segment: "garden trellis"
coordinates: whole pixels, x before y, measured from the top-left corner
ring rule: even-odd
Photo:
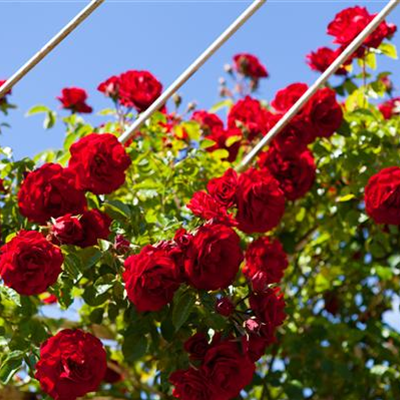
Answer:
[[[0,99],[4,97],[13,87],[17,83],[55,48],[71,33],[95,11],[105,0],[93,0],[59,32],[39,51],[30,59],[17,71],[0,87]]]
[[[163,399],[200,400],[245,398],[254,399],[398,399],[400,333],[385,325],[383,313],[391,307],[394,293],[400,293],[400,170],[397,145],[400,123],[389,72],[374,73],[378,53],[395,59],[397,50],[391,42],[396,26],[385,20],[341,69],[337,77],[313,94],[307,105],[245,172],[237,173],[233,168],[252,152],[255,140],[262,141],[280,119],[293,117],[293,106],[309,86],[298,81],[281,90],[266,103],[256,97],[259,80],[269,75],[266,66],[251,53],[235,54],[231,68],[225,68],[234,86],[221,79],[220,95],[226,99],[207,111],[180,108],[181,96],[174,97],[175,109],[165,107],[146,122],[146,111],[162,94],[162,84],[148,71],[130,71],[108,78],[97,87],[114,105],[98,112],[113,117],[95,128],[81,115],[93,111],[83,88],[64,88],[59,100],[68,114],[62,117],[66,134],[62,149],[15,161],[8,149],[0,149],[1,248],[0,273],[0,385],[13,385],[11,394],[0,389],[0,399],[21,399],[27,391],[33,391],[32,398],[41,398],[40,389],[51,397],[71,400],[97,390],[96,399]],[[327,27],[337,49],[322,47],[306,56],[311,68],[323,74],[343,50],[350,52],[356,38],[376,17],[365,8],[356,6],[341,11]],[[75,312],[75,299],[79,321],[53,318],[47,305]],[[131,141],[120,144],[128,120],[132,132],[141,117],[143,125]],[[47,112],[57,121],[59,114],[42,105],[33,107],[27,114]],[[0,105],[4,115],[12,106],[8,95]],[[226,123],[215,112],[223,107],[228,108]],[[398,2],[391,2],[381,11],[388,14]],[[85,95],[68,102],[68,93]],[[379,106],[374,98],[390,98]]]

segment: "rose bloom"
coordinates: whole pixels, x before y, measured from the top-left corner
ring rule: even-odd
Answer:
[[[162,85],[149,71],[139,71],[131,70],[120,75],[119,86],[120,103],[128,107],[135,107],[140,112],[144,111],[162,94]]]
[[[307,149],[308,144],[312,143],[316,138],[315,133],[315,129],[309,121],[308,116],[303,114],[303,115],[294,117],[290,123],[273,139],[272,143],[281,154],[292,155],[297,152],[301,152]],[[275,115],[270,121],[271,125],[276,123],[282,116]]]
[[[231,316],[234,312],[235,310],[235,306],[232,302],[230,298],[226,297],[221,297],[223,298],[218,299],[215,304],[215,311],[219,314],[223,316],[227,317]]]
[[[343,111],[336,99],[336,93],[331,88],[322,88],[312,97],[305,107],[305,111],[308,115],[314,129],[316,136],[328,138],[339,129],[343,121]]]
[[[210,195],[204,191],[198,191],[193,194],[192,198],[188,204],[187,203],[187,208],[191,210],[193,214],[207,221],[222,223],[228,225],[234,225],[235,221],[227,211],[225,207]]]
[[[236,217],[239,229],[246,233],[263,233],[272,229],[278,225],[284,213],[285,207],[285,199],[283,191],[280,189],[279,182],[270,174],[251,168],[239,176],[237,195],[238,209]]]
[[[302,197],[310,190],[314,183],[316,174],[316,168],[313,155],[308,149],[305,150],[300,153],[287,153],[283,154],[278,151],[275,146],[271,146],[268,151],[260,154],[258,162],[260,168],[268,170],[278,181],[287,199],[293,201]]]
[[[0,99],[0,106],[1,104],[6,102],[6,96],[11,94],[12,92],[13,91],[9,90],[4,97]],[[0,89],[6,81],[7,80],[0,80]]]
[[[240,343],[228,339],[222,340],[220,335],[216,334],[213,339],[212,345],[205,355],[201,368],[205,373],[211,386],[212,391],[216,395],[215,399],[234,399],[239,395],[241,390],[251,383],[255,369],[255,364],[249,358],[247,354],[242,351]]]
[[[18,194],[18,206],[22,215],[32,221],[40,224],[44,224],[52,217],[58,217],[67,213],[78,214],[84,211],[86,207],[86,199],[83,191],[79,190],[76,186],[76,177],[74,173],[58,164],[48,163],[34,171],[29,173],[22,184]]]
[[[268,111],[262,107],[259,101],[248,96],[238,101],[230,110],[228,116],[228,127],[232,129],[235,128],[241,128],[248,140],[250,141],[257,137],[263,136],[266,132],[266,120],[268,116]]]
[[[128,296],[139,312],[152,311],[157,311],[172,301],[174,293],[179,287],[181,282],[179,269],[168,251],[148,245],[143,248],[139,254],[128,257],[125,262],[125,270],[123,277]]]
[[[94,110],[90,106],[86,104],[87,97],[88,97],[87,93],[84,89],[73,87],[69,88],[64,88],[62,91],[62,95],[56,98],[62,103],[62,108],[70,110],[77,113],[90,113]]]
[[[278,327],[283,324],[286,317],[285,310],[285,302],[283,298],[283,295],[278,287],[268,289],[262,293],[252,294],[250,297],[250,306],[256,316],[260,322],[260,329],[259,334],[269,343],[273,343],[275,340],[275,332]]]
[[[117,76],[112,76],[105,81],[100,84],[97,89],[101,92],[106,96],[112,98],[110,99],[116,100],[119,98],[119,94],[120,78]]]
[[[83,190],[87,190],[95,194],[109,194],[116,190],[125,183],[125,171],[130,166],[131,161],[123,146],[114,135],[108,133],[100,134],[93,133],[82,138],[77,142],[72,145],[70,149],[71,157],[69,161],[69,168],[76,173],[77,186]]]
[[[211,146],[206,149],[209,152],[213,152],[219,149],[224,149],[228,151],[228,156],[226,160],[229,162],[233,162],[236,160],[240,147],[241,143],[242,131],[238,128],[230,128],[226,129],[220,128],[215,128],[204,138],[215,142],[215,145]],[[233,143],[228,146],[227,144],[228,138],[235,137],[239,139]]]
[[[365,205],[367,214],[378,224],[400,225],[400,167],[390,167],[383,169],[379,172],[371,177],[365,189]]]
[[[184,349],[189,355],[191,359],[196,360],[202,360],[210,346],[206,334],[202,333],[203,332],[198,332],[187,340],[184,344]]]
[[[250,244],[245,254],[245,265],[243,269],[244,274],[251,282],[254,278],[257,283],[263,282],[257,289],[264,288],[269,284],[280,282],[288,265],[287,255],[284,251],[282,246],[278,239],[271,239],[267,237],[261,237]]]
[[[223,122],[216,114],[210,113],[204,110],[199,110],[194,112],[191,118],[191,120],[198,122],[200,124],[201,128],[206,134],[210,134],[214,129],[223,129]]]
[[[341,49],[333,50],[327,47],[320,47],[314,52],[309,53],[307,56],[307,63],[313,71],[317,71],[323,73],[336,59],[341,53]],[[341,66],[335,73],[335,75],[347,75],[348,72],[344,66]],[[345,65],[350,64],[347,61]]]
[[[72,244],[84,248],[98,244],[98,239],[102,239],[106,240],[110,234],[110,227],[112,220],[107,215],[96,209],[87,211],[83,212],[81,216],[74,216],[68,214],[55,220],[55,221],[51,228],[51,231],[55,239],[61,244]]]
[[[258,58],[253,55],[245,53],[241,53],[233,56],[235,70],[243,75],[256,80],[270,76],[269,75],[264,65],[261,64]]]
[[[223,176],[216,178],[210,180],[207,185],[207,189],[210,195],[220,204],[228,209],[236,205],[237,176],[237,173],[231,168],[225,172]]]
[[[178,370],[171,374],[169,378],[170,383],[174,385],[173,393],[174,398],[184,400],[225,400],[225,398],[216,397],[216,396],[211,389],[211,383],[202,369],[196,369],[192,367],[186,370]]]
[[[394,116],[400,115],[400,97],[398,97],[389,100],[379,105],[378,107],[383,116],[386,120],[390,119]]]
[[[5,285],[12,288],[21,295],[36,295],[45,292],[48,288],[56,282],[58,277],[61,272],[61,267],[64,259],[60,249],[51,243],[39,232],[22,230],[9,242],[1,247],[0,252],[0,275],[3,280]]]
[[[232,228],[219,224],[212,224],[200,227],[193,239],[192,244],[192,249],[188,254],[184,265],[187,278],[189,284],[198,289],[211,290],[225,289],[232,284],[238,271],[243,258],[243,253],[240,247],[240,238]]]
[[[327,34],[335,37],[334,42],[343,46],[348,46],[353,40],[372,20],[376,16],[370,14],[365,7],[355,6],[343,10],[337,14],[332,22],[328,26]],[[396,26],[392,24],[387,24],[384,20],[371,35],[367,37],[363,44],[367,47],[378,48],[379,46],[385,38],[390,38],[396,31]],[[363,54],[363,48],[362,51],[357,53],[359,56]]]
[[[101,382],[104,377],[107,367],[106,352],[100,340],[89,333],[86,333],[80,330],[73,330],[68,329],[60,331],[57,335],[51,337],[42,344],[40,350],[40,359],[36,365],[36,370],[35,377],[40,383],[41,389],[55,400],[74,400],[91,392],[96,391]]]
[[[280,90],[276,93],[275,97],[271,102],[271,106],[279,113],[283,114],[287,112],[300,98],[308,89],[308,85],[304,83],[295,83],[290,85],[285,88]],[[297,115],[302,115],[304,111],[300,111]]]

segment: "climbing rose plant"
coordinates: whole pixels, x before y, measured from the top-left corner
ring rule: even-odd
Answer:
[[[221,101],[209,110],[197,109],[193,103],[184,108],[178,95],[124,145],[117,140],[122,131],[161,94],[162,84],[148,71],[130,70],[99,83],[98,90],[110,99],[111,108],[97,112],[109,121],[92,127],[82,117],[93,111],[86,90],[77,87],[64,88],[59,98],[63,115],[42,105],[33,107],[28,114],[46,113],[45,128],[64,122],[66,134],[63,149],[43,152],[32,159],[14,160],[10,148],[1,148],[0,349],[0,380],[8,397],[38,399],[73,400],[78,398],[215,400],[248,399],[399,399],[399,334],[384,318],[400,288],[400,250],[398,241],[400,220],[400,167],[398,153],[399,107],[388,73],[375,74],[377,55],[396,57],[396,48],[389,42],[397,27],[384,21],[351,59],[339,69],[337,78],[317,92],[292,121],[243,172],[234,171],[242,158],[282,117],[309,87],[303,82],[292,83],[264,101],[257,99],[259,84],[270,75],[260,60],[250,53],[235,54],[220,87]],[[345,47],[374,18],[364,7],[351,7],[338,14],[327,28],[338,49],[321,48],[306,57],[311,68],[322,73]],[[4,115],[12,108],[10,92],[0,103]]]

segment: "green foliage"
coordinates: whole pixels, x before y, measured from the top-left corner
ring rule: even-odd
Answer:
[[[288,204],[283,221],[273,234],[280,239],[291,261],[281,286],[285,293],[288,317],[278,336],[278,340],[259,363],[258,370],[246,398],[276,400],[380,399],[393,400],[400,398],[399,379],[400,373],[398,351],[400,344],[400,332],[384,322],[384,314],[392,308],[393,295],[400,293],[400,246],[398,229],[376,226],[364,213],[363,192],[368,179],[382,168],[399,164],[399,116],[385,121],[375,105],[385,92],[379,76],[361,85],[356,76],[347,77],[335,90],[345,96],[345,122],[334,137],[317,141],[311,147],[317,163],[317,180],[311,192],[302,199]],[[106,340],[111,358],[118,361],[127,377],[113,389],[104,384],[99,392],[105,396],[127,398],[123,393],[141,393],[152,399],[169,398],[168,376],[175,369],[188,367],[189,360],[181,344],[197,330],[228,331],[243,327],[215,313],[214,307],[218,292],[198,292],[184,285],[176,292],[173,302],[160,312],[139,314],[127,298],[122,281],[123,262],[127,255],[136,253],[145,245],[172,238],[177,228],[195,229],[200,223],[185,207],[195,191],[204,189],[210,178],[219,176],[232,165],[226,161],[227,150],[206,151],[214,142],[204,139],[199,124],[182,121],[169,133],[164,125],[166,116],[158,112],[126,149],[132,160],[124,187],[107,196],[89,196],[89,204],[106,212],[113,220],[113,234],[93,248],[81,249],[72,246],[61,246],[65,260],[59,281],[50,290],[58,299],[58,311],[49,317],[42,296],[29,298],[17,295],[13,290],[0,285],[0,382],[16,384],[15,373],[25,371],[27,375],[21,387],[39,389],[33,376],[40,343],[62,327],[81,327]],[[1,196],[2,242],[8,242],[18,229],[37,228],[19,215],[16,196],[24,174],[43,162],[56,162],[67,165],[69,146],[92,131],[120,133],[131,116],[122,122],[115,110],[104,110],[98,114],[117,118],[97,129],[75,114],[62,118],[67,132],[62,150],[44,152],[33,159],[14,160],[9,148],[0,149],[0,175],[7,189]],[[232,289],[218,293],[231,296],[234,302],[241,302],[246,292],[244,277],[240,276]],[[27,114],[45,113],[44,127],[49,130],[57,121],[56,113],[44,106],[35,106]],[[123,234],[132,244],[126,255],[119,254],[114,245],[115,234]],[[391,57],[396,58],[395,47],[386,44],[380,46],[379,51]],[[365,60],[366,68],[376,69],[376,54],[370,53]],[[223,100],[210,110],[216,111],[233,106],[232,100]],[[64,318],[60,310],[76,310],[77,321]],[[188,140],[180,140],[184,131],[188,134]],[[232,145],[238,138],[232,137],[227,144]],[[238,160],[248,150],[242,148]]]

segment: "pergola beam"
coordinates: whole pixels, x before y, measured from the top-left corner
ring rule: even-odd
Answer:
[[[17,83],[31,70],[42,60],[85,20],[106,0],[93,0],[77,15],[60,31],[40,50],[6,81],[0,88],[0,99],[5,96],[7,92],[13,88],[16,83]]]

